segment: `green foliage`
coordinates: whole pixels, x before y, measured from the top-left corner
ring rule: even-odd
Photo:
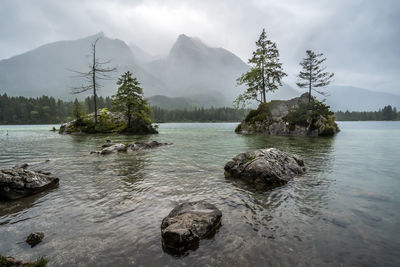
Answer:
[[[282,65],[279,61],[279,52],[275,43],[268,39],[264,28],[256,44],[256,49],[253,53],[253,55],[248,62],[252,68],[237,79],[237,85],[246,85],[246,91],[242,94],[238,96],[234,103],[237,107],[241,106],[244,107],[252,100],[256,100],[265,103],[266,101],[266,93],[276,91],[281,84],[282,86],[281,79],[288,74],[283,72]]]
[[[396,107],[391,107],[393,106],[389,105],[384,107],[384,108],[377,111],[350,112],[351,111],[342,112],[344,111],[339,111],[335,113],[337,120],[342,121],[376,121],[389,120],[387,121],[396,120],[400,120],[400,112],[397,111]]]
[[[55,132],[56,131],[57,131],[56,127],[54,126],[53,126],[51,131]]]
[[[46,267],[48,262],[48,261],[46,258],[42,257],[31,263],[28,263],[22,266],[31,267]],[[3,267],[14,266],[9,263],[4,256],[0,255],[0,267]]]
[[[0,95],[0,124],[49,124],[60,123],[70,121],[73,119],[74,102],[70,102],[54,99],[53,97],[43,96],[36,98],[28,98],[20,96],[18,97],[10,97],[5,94]],[[105,107],[110,108],[111,106],[111,99],[108,97],[104,98],[102,97],[98,97],[98,106],[101,108]],[[92,100],[88,97],[84,102],[79,102],[81,110],[81,116],[83,116],[89,109],[88,103]]]
[[[48,260],[46,258],[42,257],[41,258],[32,263],[27,264],[26,266],[29,267],[46,267],[48,262]]]
[[[124,113],[127,119],[128,123],[124,131],[131,132],[145,132],[152,127],[151,125],[152,121],[150,117],[151,110],[143,96],[143,91],[139,83],[136,78],[132,77],[132,73],[128,71],[121,75],[117,83],[119,86],[117,93],[113,97],[113,109],[120,112]]]
[[[167,110],[163,109],[154,106],[150,108],[152,111],[151,116],[154,122],[160,122],[235,122],[242,121],[248,111],[249,110],[243,109],[237,109],[225,107],[221,108],[211,108],[207,109],[203,108],[195,108],[192,110]]]
[[[323,57],[323,53],[317,54],[310,50],[306,50],[306,56],[300,64],[303,67],[298,76],[298,80],[297,85],[301,88],[307,88],[309,91],[309,102],[311,102],[311,96],[312,90],[322,95],[325,95],[325,93],[316,89],[317,88],[324,87],[330,84],[330,80],[334,75],[334,73],[324,72],[325,69],[326,68],[320,65],[327,59]]]
[[[271,102],[267,103],[261,103],[256,110],[251,110],[248,114],[245,119],[245,122],[252,124],[258,121],[263,121],[267,119],[270,115],[270,112]]]
[[[297,109],[291,111],[284,117],[284,121],[289,122],[289,129],[293,130],[296,125],[308,127],[312,118],[311,130],[315,129],[314,124],[318,119],[322,116],[327,119],[327,125],[331,125],[333,127],[337,127],[335,121],[335,117],[333,112],[329,110],[330,107],[324,104],[324,101],[319,101],[315,98],[312,98],[312,101],[307,103],[301,103]]]
[[[81,107],[79,101],[75,98],[73,106],[73,114],[72,114],[74,118],[78,120],[81,119],[82,111],[81,112]]]

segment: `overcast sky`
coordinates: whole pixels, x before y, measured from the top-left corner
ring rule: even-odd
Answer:
[[[394,0],[367,1],[359,0],[328,1],[322,0],[203,0],[153,0],[92,0],[70,0],[66,1],[44,0],[0,0],[0,60],[22,53],[46,43],[60,40],[77,39],[103,31],[107,37],[123,39],[126,43],[133,43],[154,55],[166,55],[180,33],[201,38],[207,45],[226,48],[247,62],[262,28],[266,28],[268,36],[277,43],[285,70],[289,75],[284,81],[294,86],[299,68],[298,64],[308,48],[323,53],[328,57],[326,62],[327,70],[336,73],[334,84],[351,85],[378,91],[384,91],[400,94],[400,1]]]

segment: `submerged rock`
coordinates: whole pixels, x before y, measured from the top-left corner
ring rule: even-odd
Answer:
[[[0,198],[3,198],[11,200],[20,198],[40,192],[54,186],[58,185],[59,179],[55,177],[50,176],[50,172],[38,171],[32,171],[21,168],[18,165],[17,168],[0,170]],[[21,166],[26,168],[28,166]]]
[[[129,144],[127,147],[131,150],[134,151],[145,149],[150,149],[158,147],[167,145],[171,145],[171,143],[161,143],[157,141],[153,141],[149,143],[138,142]]]
[[[252,184],[270,187],[284,185],[292,178],[297,175],[302,175],[305,171],[304,162],[296,156],[287,153],[275,148],[271,148],[267,149],[261,149],[239,154],[226,164],[224,168],[226,175],[244,180]]]
[[[127,151],[127,147],[123,144],[115,144],[108,147],[106,147],[100,151],[101,156],[102,155],[105,155],[117,152],[125,152]]]
[[[40,232],[33,232],[35,233],[31,233],[26,239],[26,243],[27,243],[32,247],[36,246],[38,244],[42,241],[44,237],[44,233]]]
[[[189,202],[181,204],[176,207],[170,212],[168,216],[163,219],[161,226],[161,230],[163,246],[167,251],[175,253],[180,253],[192,248],[197,248],[199,240],[207,237],[213,234],[218,227],[220,227],[222,214],[215,206],[205,201],[198,201],[196,202]]]
[[[46,266],[48,262],[48,260],[44,258],[43,257],[33,262],[27,262],[20,260],[18,260],[12,257],[4,257],[0,255],[0,266],[13,267],[18,267],[25,266],[34,267]]]
[[[102,145],[103,150],[99,151],[94,151],[90,153],[93,154],[98,154],[105,155],[117,152],[137,151],[141,150],[150,149],[158,147],[167,145],[171,145],[171,143],[161,143],[157,141],[153,141],[149,143],[138,142],[125,145],[126,144],[119,143],[115,144],[108,140],[107,140],[106,144]]]

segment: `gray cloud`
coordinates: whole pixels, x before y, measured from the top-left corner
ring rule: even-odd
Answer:
[[[372,1],[363,0],[345,1],[289,0],[285,1],[227,0],[184,1],[172,0],[136,1],[120,0],[113,1],[99,0],[93,1],[9,0],[1,0],[0,5],[0,58],[7,58],[34,48],[46,43],[66,39],[76,39],[102,31],[108,36],[121,39],[129,43],[133,43],[153,54],[166,54],[180,33],[198,37],[211,46],[223,47],[233,52],[246,61],[254,47],[254,43],[262,28],[266,28],[270,38],[278,44],[284,66],[289,75],[286,79],[287,83],[294,85],[299,68],[298,63],[304,55],[307,48],[326,54],[328,70],[336,72],[335,83],[357,86],[379,91],[400,93],[400,87],[397,79],[400,75],[400,51],[399,47],[400,35],[400,2],[394,0]]]

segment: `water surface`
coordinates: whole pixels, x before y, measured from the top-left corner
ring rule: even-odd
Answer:
[[[342,130],[335,138],[299,138],[256,135],[243,136],[233,133],[236,124],[227,123],[217,124],[198,123],[176,124],[160,124],[160,134],[151,136],[99,135],[91,136],[64,136],[49,131],[53,125],[27,126],[0,126],[0,168],[6,168],[25,162],[31,164],[31,169],[42,169],[50,171],[60,179],[60,187],[54,190],[14,202],[0,202],[0,254],[31,260],[46,255],[50,266],[72,266],[180,265],[195,266],[213,265],[222,266],[336,266],[340,265],[375,266],[400,266],[400,176],[400,122],[343,122],[338,124]],[[268,192],[259,191],[238,181],[224,178],[223,165],[238,153],[265,147],[276,147],[301,156],[305,161],[308,174],[296,178],[284,186]],[[223,212],[222,226],[213,238],[201,241],[198,249],[182,257],[172,256],[162,250],[160,230],[161,221],[177,203],[204,199],[214,204]],[[97,149],[108,139],[115,142],[148,141],[172,142],[174,145],[136,153],[101,156],[88,153]],[[45,232],[45,240],[32,249],[22,241],[33,231]]]

